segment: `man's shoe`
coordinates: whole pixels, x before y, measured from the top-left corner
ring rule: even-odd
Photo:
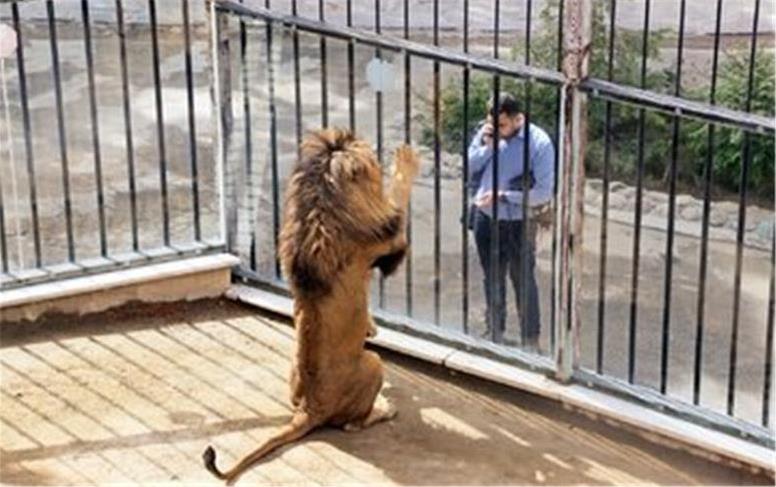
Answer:
[[[496,333],[494,338],[493,332],[491,328],[488,328],[480,334],[481,338],[492,341],[494,343],[506,343],[504,338],[503,333]]]
[[[523,344],[523,349],[528,352],[538,354],[542,352],[539,345],[539,341],[538,337],[532,337],[524,339]]]
[[[512,347],[518,347],[519,345],[518,341],[516,339],[510,338],[504,338],[503,340],[503,344]]]

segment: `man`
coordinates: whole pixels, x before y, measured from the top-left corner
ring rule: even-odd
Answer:
[[[497,108],[490,100],[486,120],[473,138],[468,151],[470,179],[474,193],[472,197],[473,228],[480,261],[484,272],[487,305],[488,327],[483,336],[493,336],[496,342],[503,342],[506,317],[506,273],[508,272],[516,294],[518,311],[523,305],[526,323],[521,323],[521,337],[526,348],[537,351],[540,326],[539,299],[535,276],[535,258],[534,221],[526,225],[523,188],[524,171],[528,171],[529,188],[528,199],[529,210],[547,204],[552,200],[554,187],[554,147],[548,134],[533,123],[526,131],[525,118],[517,101],[512,95],[505,93],[500,96]],[[494,198],[498,198],[496,217],[499,229],[498,256],[491,255],[491,228]],[[498,188],[493,188],[493,161],[496,125],[498,129]],[[529,165],[524,162],[526,139],[529,145]],[[490,268],[492,258],[498,259],[495,269]],[[523,281],[526,285],[525,294],[527,302],[523,303]],[[525,282],[521,274],[523,262],[525,266]],[[523,249],[523,232],[527,232],[525,240],[526,248]]]

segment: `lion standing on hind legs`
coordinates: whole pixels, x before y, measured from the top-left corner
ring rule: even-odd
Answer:
[[[274,449],[300,438],[315,428],[324,425],[341,427],[349,431],[361,429],[394,416],[397,410],[380,393],[383,382],[382,362],[377,354],[364,348],[365,339],[376,331],[368,310],[369,286],[372,268],[377,267],[386,275],[392,273],[401,262],[407,250],[405,223],[412,183],[419,169],[419,160],[410,147],[404,146],[396,150],[391,184],[386,196],[383,189],[381,167],[374,152],[366,142],[343,130],[329,129],[309,134],[302,144],[300,160],[291,177],[286,195],[284,224],[280,235],[279,250],[282,268],[289,281],[294,299],[294,323],[296,331],[296,351],[291,376],[291,401],[294,413],[290,422],[258,448],[238,462],[232,469],[222,472],[215,466],[215,451],[209,446],[203,455],[206,468],[219,478],[232,483],[249,467]]]

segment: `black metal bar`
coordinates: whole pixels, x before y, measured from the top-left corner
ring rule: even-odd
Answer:
[[[19,84],[19,95],[22,113],[22,121],[24,133],[26,162],[28,174],[29,192],[36,267],[42,267],[42,258],[38,209],[36,177],[32,139],[31,121],[29,109],[24,52],[24,45],[20,23],[18,7],[17,3],[11,3],[13,27],[16,33],[17,41],[16,55]],[[0,233],[4,235],[1,228]]]
[[[743,248],[746,219],[747,186],[751,154],[751,134],[745,132],[744,136],[742,162],[739,192],[739,214],[736,243],[736,262],[735,266],[733,315],[731,335],[728,383],[727,414],[734,415],[736,377],[738,336]],[[745,104],[745,110],[750,113],[752,103],[758,29],[760,9],[760,0],[755,0],[750,53],[747,93],[747,98]]]
[[[638,153],[637,186],[634,225],[633,263],[632,272],[629,335],[628,364],[628,379],[629,383],[634,383],[637,316],[637,310],[639,275],[641,228],[644,165],[645,111],[642,107],[639,111],[638,140]],[[647,57],[648,47],[650,10],[651,0],[646,0],[645,7],[642,46],[641,87],[645,89],[646,81]]]
[[[672,151],[670,165],[669,200],[666,245],[663,319],[661,349],[660,390],[664,395],[667,390],[668,361],[670,334],[670,319],[672,288],[673,264],[673,254],[675,219],[676,182],[677,176],[677,164],[679,144],[680,118],[675,116],[673,120],[672,143]],[[678,97],[681,95],[682,60],[684,43],[686,8],[686,0],[680,0],[680,17],[677,52],[677,66],[675,82],[674,95]]]
[[[560,86],[564,83],[562,74],[556,71],[484,57],[470,53],[452,52],[446,49],[422,44],[385,35],[377,35],[365,31],[316,22],[303,18],[296,18],[259,8],[248,9],[230,0],[218,0],[217,9],[241,16],[278,22],[301,30],[396,52],[404,51],[414,56],[460,66],[465,66],[492,74],[499,74],[522,79],[529,78],[536,82]],[[680,116],[768,135],[776,133],[776,121],[771,118],[749,113],[745,113],[717,106],[711,107],[706,104],[627,86],[622,86],[599,79],[589,78],[579,84],[579,88],[593,96],[634,105],[638,107]]]
[[[775,285],[774,281],[776,272],[776,229],[772,229],[771,242],[771,264],[769,290],[768,311],[766,320],[766,336],[763,387],[762,425],[767,428],[769,421],[772,366],[773,348],[774,320],[774,289]]]
[[[500,0],[494,0],[494,13],[493,36],[493,56],[495,59],[499,59],[499,52],[500,18]]]
[[[246,172],[249,186],[253,184],[252,175],[253,170],[252,165],[252,120],[250,108],[250,96],[247,55],[247,32],[245,22],[241,19],[239,24],[240,48],[240,63],[243,106],[243,116],[244,136],[245,140],[244,149],[244,153]],[[252,225],[250,229],[251,240],[249,251],[249,264],[251,269],[255,271],[257,263],[256,246],[256,234],[255,225]]]
[[[598,305],[598,323],[597,342],[596,371],[599,375],[603,373],[605,319],[605,298],[608,246],[608,216],[609,194],[611,150],[611,133],[612,105],[611,101],[606,101],[604,163],[602,189],[602,206],[599,272]],[[610,17],[608,51],[608,64],[607,77],[608,81],[613,81],[616,28],[616,0],[612,0],[610,7]]]
[[[496,308],[497,296],[501,290],[497,287],[506,284],[495,278],[498,274],[500,246],[500,232],[498,216],[499,199],[496,195],[498,190],[499,146],[499,140],[498,119],[493,121],[493,132],[492,141],[493,145],[492,198],[490,229],[490,251],[489,268],[490,280],[488,284],[491,290],[488,297],[488,304],[489,314],[488,319],[491,336],[491,340],[495,342],[501,339],[499,335],[502,330],[497,330],[498,324],[498,317]],[[500,114],[500,75],[493,75],[493,109],[491,113]],[[499,0],[496,0],[496,11],[498,11]],[[495,22],[498,23],[498,15],[495,15]],[[494,36],[494,43],[496,42],[497,36]],[[494,45],[494,49],[498,46]]]
[[[727,413],[733,416],[735,405],[737,362],[738,346],[737,342],[739,326],[741,279],[743,254],[743,248],[746,217],[747,184],[751,157],[750,133],[744,133],[742,164],[740,176],[738,227],[737,231],[734,282],[733,316],[731,330],[727,395]]]
[[[593,96],[632,105],[636,107],[697,120],[702,122],[728,126],[734,128],[767,135],[773,135],[776,129],[776,123],[773,118],[729,109],[719,106],[710,106],[704,103],[653,92],[643,89],[620,85],[597,79],[588,79],[580,83],[579,88]]]
[[[562,68],[563,54],[563,30],[565,4],[565,0],[559,0],[558,21],[558,40],[556,56],[556,68],[559,72]],[[612,0],[615,2],[617,0]]]
[[[327,59],[327,45],[325,36],[321,36],[319,40],[321,71],[321,107],[322,127],[328,127],[328,104]],[[325,15],[324,0],[318,0],[319,22],[325,22]]]
[[[131,111],[129,76],[127,64],[126,36],[125,31],[122,0],[115,0],[116,12],[121,74],[122,86],[122,93],[125,133],[125,139],[127,155],[128,184],[130,204],[130,213],[132,240],[132,247],[135,252],[139,252],[139,238],[135,171],[133,133]]]
[[[441,142],[440,138],[441,134],[440,123],[441,116],[440,109],[440,64],[437,60],[433,63],[433,100],[434,146],[434,321],[436,325],[440,325],[441,290]],[[439,0],[433,0],[433,46],[439,46]]]
[[[277,111],[275,101],[274,76],[274,70],[272,50],[273,33],[272,22],[266,21],[267,74],[270,122],[270,152],[272,184],[273,232],[273,240],[275,252],[275,263],[274,270],[276,279],[281,279],[281,271],[278,250],[280,222],[279,173],[277,154],[278,145],[277,142]],[[265,0],[266,9],[270,8],[270,0]]]
[[[84,44],[88,85],[94,158],[95,180],[96,184],[100,243],[100,253],[103,258],[108,256],[108,248],[106,230],[102,168],[102,162],[100,146],[99,125],[94,74],[94,67],[90,23],[88,0],[81,0],[81,10],[84,33]]]
[[[297,140],[297,154],[301,154],[302,132],[302,110],[300,61],[299,54],[300,56],[299,35],[297,29],[292,27],[293,62],[294,78],[295,102],[296,136]],[[291,5],[291,13],[295,18],[298,14],[297,5],[297,0],[292,0]]]
[[[379,88],[375,93],[376,117],[377,156],[381,166],[383,163],[383,103],[382,92]],[[381,5],[380,0],[374,0],[375,26],[375,32],[378,36],[381,32]],[[385,277],[381,272],[379,275],[379,308],[385,308]],[[375,51],[375,57],[382,60],[382,55],[381,51],[378,47]]]
[[[62,91],[56,28],[54,5],[53,0],[47,0],[46,4],[50,41],[50,46],[52,61],[52,71],[54,83],[55,99],[57,116],[60,156],[62,171],[63,190],[68,258],[69,262],[75,262],[76,256],[73,231],[72,212],[69,173],[69,162],[67,150],[67,145]]]
[[[404,57],[404,139],[405,144],[411,145],[411,116],[412,112],[411,103],[411,56],[405,52]],[[405,259],[405,307],[407,316],[413,316],[413,265],[412,253],[410,252]],[[407,210],[407,221],[406,232],[408,245],[411,247],[412,243],[412,202],[410,198]],[[409,40],[409,0],[404,0],[404,38]]]
[[[197,242],[201,240],[201,228],[199,186],[197,141],[196,137],[195,108],[195,100],[193,84],[193,72],[191,50],[191,41],[189,7],[189,0],[182,0],[182,13],[184,33],[185,70],[186,74],[188,121],[189,135],[190,157],[191,186],[194,232],[194,238]],[[241,23],[241,27],[245,24]]]
[[[526,0],[526,28],[525,59],[525,64],[530,66],[531,62],[530,46],[531,44],[531,33],[532,11],[532,0]]]
[[[563,51],[563,24],[565,0],[560,0],[558,13],[557,46],[557,50],[556,68],[558,72],[562,71]],[[554,285],[558,271],[556,263],[558,248],[558,241],[553,237],[551,247],[552,262],[551,269],[551,303],[555,303],[557,294],[559,291]],[[561,105],[561,92],[559,88],[556,92],[555,143],[555,147],[558,148],[560,139],[560,119],[559,114],[563,108]],[[556,308],[553,304],[550,308],[550,329],[549,336],[550,350],[555,350],[555,332],[557,323]],[[558,190],[560,151],[556,149],[554,163],[554,198],[556,198]],[[552,227],[552,234],[555,235],[559,223],[557,218],[553,218]],[[554,203],[557,205],[557,198]]]
[[[462,134],[462,216],[461,222],[462,226],[462,327],[465,334],[469,333],[468,323],[469,319],[469,261],[468,222],[470,218],[469,211],[469,203],[470,183],[468,175],[469,168],[468,153],[469,131],[469,111],[470,71],[467,66],[463,68],[463,83]],[[463,51],[468,54],[469,48],[469,0],[464,0],[463,13]]]
[[[354,133],[356,128],[355,125],[356,121],[355,112],[355,78],[354,74],[355,70],[354,66],[355,62],[355,47],[353,39],[347,39],[348,43],[347,49],[348,71],[348,87],[349,109],[349,121],[350,131]],[[352,0],[347,0],[346,9],[346,23],[348,28],[352,27]]]
[[[699,288],[697,304],[697,319],[696,326],[693,389],[693,403],[697,405],[700,401],[702,356],[704,332],[705,306],[705,298],[708,255],[709,225],[711,203],[711,185],[713,170],[715,125],[709,123],[708,130],[707,155],[704,167],[704,198],[700,255],[698,284]],[[714,105],[716,101],[716,92],[719,54],[722,10],[722,0],[717,0],[713,55],[710,94],[710,104]]]
[[[159,171],[161,191],[163,226],[163,237],[165,246],[170,246],[170,222],[167,179],[167,163],[166,144],[164,127],[163,104],[160,65],[156,10],[155,0],[149,0],[148,5],[149,9],[151,38],[152,42],[152,61],[154,85],[156,117],[157,139],[159,155]]]

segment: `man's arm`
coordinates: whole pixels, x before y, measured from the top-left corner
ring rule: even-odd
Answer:
[[[548,140],[535,149],[535,152],[531,154],[531,169],[535,181],[533,187],[529,189],[528,202],[530,207],[540,206],[551,201],[553,197],[554,187],[554,164],[555,152],[551,141]],[[523,191],[517,190],[500,191],[500,196],[511,203],[518,205],[523,205]]]
[[[468,149],[468,161],[469,177],[472,178],[483,170],[485,166],[493,154],[492,145],[488,144],[483,145],[482,139],[485,130],[485,126],[482,126],[472,139],[472,141]]]

